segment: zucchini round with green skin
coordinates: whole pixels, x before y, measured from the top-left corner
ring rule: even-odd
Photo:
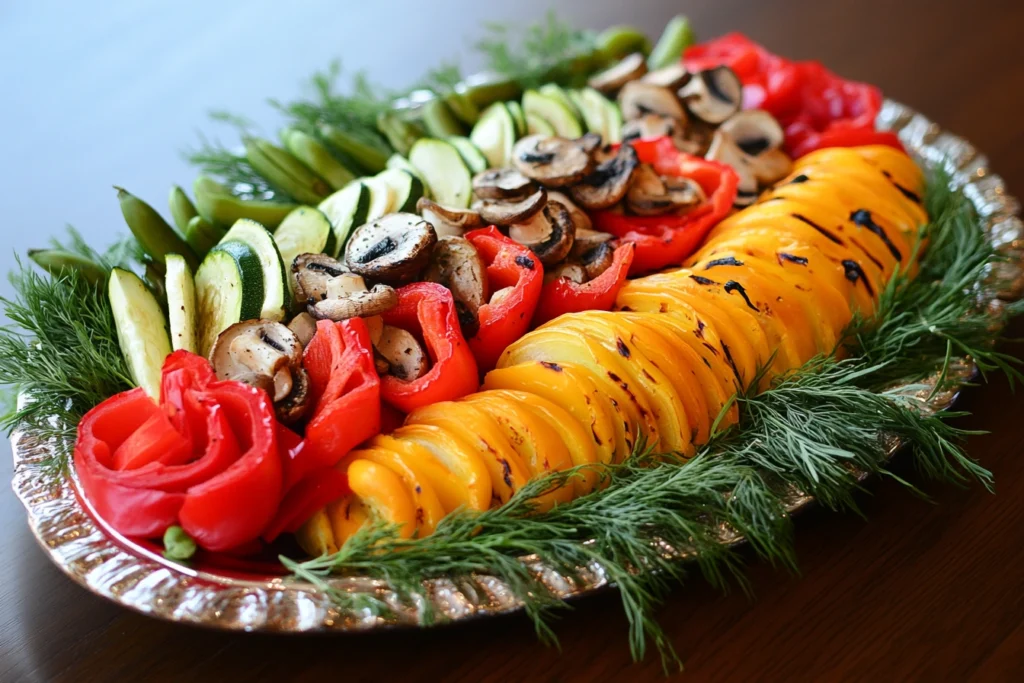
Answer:
[[[549,83],[540,87],[537,92],[549,98],[560,102],[573,116],[578,122],[582,122],[582,115],[576,107],[566,90],[554,83]]]
[[[119,268],[113,268],[108,285],[108,295],[116,327],[119,344],[135,383],[144,389],[148,395],[157,400],[160,396],[161,372],[163,362],[172,349],[165,316],[156,298],[139,277],[133,273]]]
[[[250,246],[258,257],[262,271],[263,291],[264,300],[258,317],[278,322],[284,318],[287,286],[286,282],[287,276],[284,262],[271,233],[262,224],[244,218],[234,224],[222,241],[240,241]]]
[[[416,203],[424,194],[424,185],[417,174],[403,169],[389,169],[379,173],[376,177],[388,185],[392,191],[392,199],[390,203],[388,213],[399,212],[414,212]]]
[[[443,140],[424,138],[415,143],[409,155],[409,161],[415,167],[430,186],[437,202],[448,206],[468,208],[472,194],[470,172],[456,148],[451,144]]]
[[[371,196],[370,190],[362,181],[354,181],[344,188],[334,193],[319,204],[317,208],[326,215],[331,224],[334,236],[334,251],[329,255],[336,257],[341,253],[353,229],[367,222]]]
[[[488,168],[488,160],[484,155],[469,138],[454,136],[446,140],[456,148],[466,165],[473,174],[480,173]]]
[[[480,151],[486,159],[490,168],[501,168],[507,165],[511,158],[513,146],[517,138],[514,120],[504,102],[496,102],[485,110],[470,134],[470,140]]]
[[[312,207],[301,207],[290,213],[273,234],[285,268],[290,268],[296,257],[305,253],[323,253],[334,254],[335,238],[330,221],[324,213]],[[291,277],[285,277],[290,291],[293,287]]]
[[[259,256],[249,244],[240,241],[230,240],[220,244],[207,255],[196,274],[195,280],[197,313],[199,331],[198,352],[206,358],[220,333],[232,325],[243,320],[259,318],[264,299],[263,271]]]
[[[166,262],[165,288],[167,299],[172,350],[184,350],[196,353],[196,300],[193,274],[184,258],[176,254],[168,254]]]
[[[431,190],[417,170],[413,167],[405,157],[399,154],[395,153],[387,160],[387,169],[397,169],[406,171],[412,174],[419,180],[422,185],[423,196],[430,198],[432,194]]]
[[[391,212],[391,207],[394,199],[395,193],[394,189],[384,180],[377,176],[371,177],[362,179],[362,181],[369,191],[370,198],[366,221],[373,221]]]
[[[563,101],[556,97],[542,94],[537,91],[529,90],[523,96],[523,110],[525,114],[530,114],[546,120],[554,129],[557,135],[569,139],[575,139],[581,137],[584,132],[573,110]]]
[[[532,114],[526,116],[527,132],[530,135],[538,134],[545,135],[554,135],[555,133],[554,129],[547,121],[540,117]]]
[[[524,111],[519,102],[513,100],[505,103],[513,119],[515,126],[517,137],[523,137],[526,133],[526,125]]]

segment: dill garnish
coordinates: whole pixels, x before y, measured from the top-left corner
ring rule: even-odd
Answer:
[[[596,48],[596,36],[593,32],[576,29],[564,22],[551,9],[543,21],[523,28],[488,22],[484,26],[488,35],[477,42],[474,47],[486,57],[487,68],[520,82],[523,88],[533,88],[550,81],[576,86],[581,78],[585,80],[586,74],[573,68],[581,66],[574,61],[589,57]]]

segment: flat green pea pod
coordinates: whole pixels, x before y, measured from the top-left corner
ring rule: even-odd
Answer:
[[[402,120],[400,116],[392,112],[381,112],[378,117],[377,122],[378,129],[386,138],[395,151],[404,156],[408,155],[414,143],[424,136],[424,131],[412,123]]]
[[[444,101],[455,116],[464,124],[471,126],[475,124],[479,118],[480,110],[470,97],[464,94],[457,92],[451,92],[444,96]]]
[[[207,176],[199,176],[194,183],[193,189],[198,212],[206,221],[215,225],[232,225],[239,219],[246,218],[256,221],[270,229],[277,227],[289,213],[299,206],[293,203],[262,200],[245,200],[232,195],[226,187]]]
[[[302,203],[315,205],[330,193],[330,186],[288,152],[263,139],[249,137],[244,142],[246,157],[253,169],[275,189]]]
[[[466,132],[444,99],[435,98],[424,103],[421,110],[423,123],[429,136],[441,139],[451,136],[462,136]]]
[[[185,239],[197,255],[202,258],[215,246],[221,241],[226,233],[226,230],[208,221],[201,216],[197,215],[191,219],[186,228]]]
[[[167,253],[177,253],[183,256],[191,268],[197,268],[199,264],[197,257],[188,245],[157,211],[145,202],[119,187],[115,186],[122,213],[128,226],[144,251],[156,261],[162,264]]]
[[[460,84],[456,88],[456,93],[463,95],[481,111],[495,102],[518,99],[522,94],[522,88],[516,81],[501,75],[482,73],[469,76]]]
[[[333,190],[339,190],[356,178],[355,174],[331,154],[327,148],[312,136],[302,131],[292,128],[287,128],[281,132],[282,140],[286,149],[305,165],[320,177],[324,179]]]
[[[684,50],[695,42],[695,35],[687,17],[683,15],[677,15],[668,22],[662,34],[648,58],[647,66],[650,71],[666,67],[678,62]]]
[[[58,249],[30,249],[27,254],[31,260],[55,277],[70,271],[75,271],[85,280],[91,284],[98,286],[102,286],[110,274],[108,269],[90,259],[78,254]]]
[[[197,210],[184,191],[180,186],[174,185],[171,189],[169,199],[169,209],[173,220],[179,232],[183,234],[190,220],[198,214]]]
[[[375,174],[385,169],[387,160],[391,153],[382,140],[377,144],[373,144],[359,136],[353,135],[328,124],[324,124],[319,127],[318,131],[324,140],[342,154],[351,158],[357,163],[369,174]],[[372,134],[375,138],[377,133],[372,133]]]
[[[649,40],[647,36],[634,27],[626,26],[613,26],[601,32],[596,39],[597,50],[604,61],[609,63],[616,61],[632,53],[641,52],[646,55],[650,52],[651,48]]]

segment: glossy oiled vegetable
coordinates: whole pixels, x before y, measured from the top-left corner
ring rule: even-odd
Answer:
[[[503,502],[530,477],[584,463],[618,462],[629,456],[640,437],[657,450],[688,455],[708,439],[717,418],[722,429],[740,418],[729,397],[756,381],[763,366],[762,385],[816,355],[837,353],[842,334],[854,313],[871,314],[884,284],[898,271],[914,272],[918,229],[928,220],[920,201],[923,178],[904,153],[882,146],[824,150],[802,157],[788,177],[764,194],[755,205],[718,223],[686,268],[629,281],[618,295],[615,312],[591,311],[560,316],[508,346],[484,381],[484,391],[453,402],[442,402],[415,411],[394,435],[376,437],[369,445],[388,454],[373,456],[394,474],[330,507],[304,528],[299,539],[311,554],[337,547],[360,526],[342,512],[369,509],[381,518],[402,523],[403,533],[430,533],[434,520],[422,499],[432,488],[445,513],[459,506],[475,509]],[[540,509],[594,489],[597,472],[539,500]],[[371,457],[358,450],[345,463]]]

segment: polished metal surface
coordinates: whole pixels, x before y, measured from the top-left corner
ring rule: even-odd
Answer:
[[[332,579],[332,588],[352,593],[370,593],[393,607],[387,618],[359,609],[340,611],[330,596],[311,585],[282,578],[251,580],[190,569],[141,550],[102,530],[84,508],[70,480],[48,477],[39,466],[47,452],[47,444],[36,441],[30,433],[16,432],[12,438],[14,457],[13,488],[27,509],[30,528],[55,564],[87,589],[131,609],[165,619],[231,630],[282,632],[354,631],[419,624],[423,606],[403,602],[384,582],[355,577]],[[988,170],[987,161],[970,143],[945,131],[907,107],[888,100],[879,116],[880,127],[898,132],[908,150],[926,168],[945,166],[955,187],[961,187],[975,206],[992,243],[1008,258],[993,268],[986,290],[978,293],[996,315],[1005,302],[1018,299],[1024,291],[1024,227],[1019,216],[1020,204],[1006,193],[1002,180]],[[426,594],[440,618],[454,620],[514,611],[523,606],[497,578],[480,575],[425,580]],[[562,575],[530,558],[524,558],[554,594],[566,598],[605,588],[608,582],[600,566],[580,568],[571,576]],[[921,401],[922,410],[941,410],[953,403],[956,390],[931,395],[931,383],[925,382],[903,388]],[[792,513],[814,501],[796,491],[786,505]],[[963,382],[975,373],[970,359],[964,359],[954,369]],[[723,528],[722,543],[742,543],[742,538]],[[889,446],[893,452],[901,445],[894,440]],[[686,556],[685,548],[675,553]]]

